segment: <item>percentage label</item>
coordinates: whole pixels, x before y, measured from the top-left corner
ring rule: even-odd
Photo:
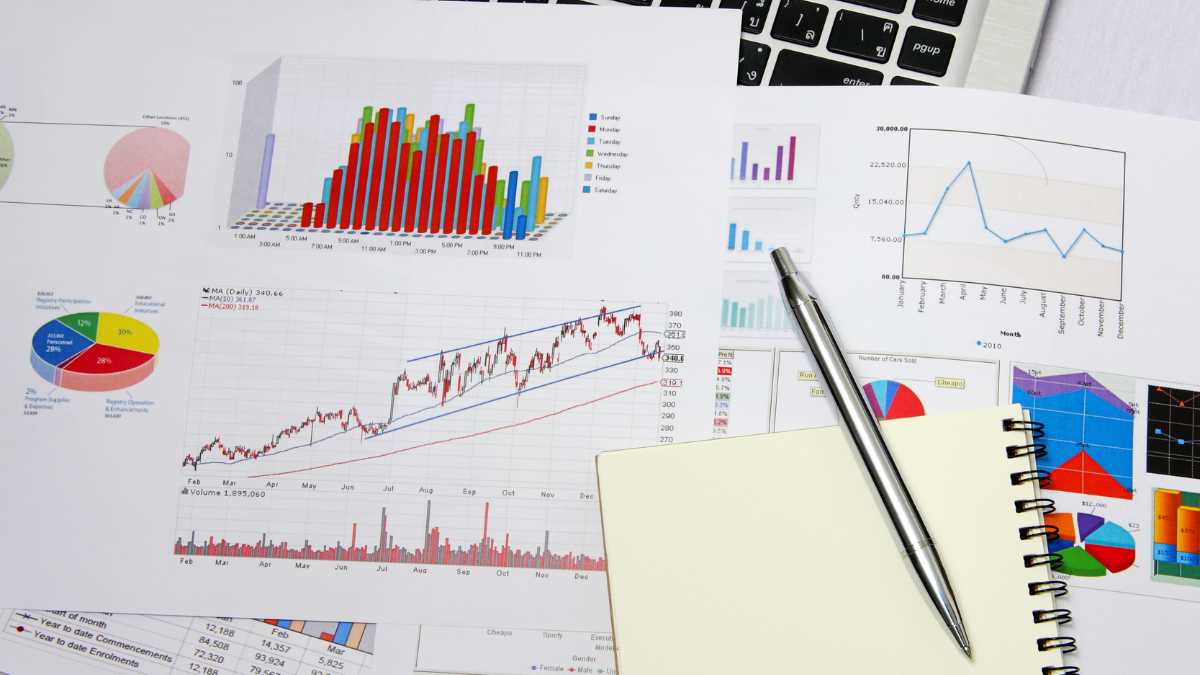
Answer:
[[[133,333],[132,329],[126,328],[119,328],[117,332],[119,336],[120,335],[132,335]]]
[[[109,357],[97,357],[96,363],[99,365],[106,365],[112,363],[112,359]]]

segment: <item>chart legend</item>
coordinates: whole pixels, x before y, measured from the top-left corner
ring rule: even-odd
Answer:
[[[1046,456],[1038,459],[1038,468],[1049,472],[1051,490],[1128,500],[1133,498],[1133,440],[1134,412],[1128,401],[1132,400],[1134,384],[1131,379],[1120,376],[1040,366],[1013,366],[1012,401],[1025,407],[1033,420],[1045,424]]]

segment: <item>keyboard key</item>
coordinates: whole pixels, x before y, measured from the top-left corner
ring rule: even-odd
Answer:
[[[961,23],[968,0],[916,0],[913,10],[914,17],[951,26],[957,26]]]
[[[719,7],[726,8],[737,8],[742,9],[742,31],[755,34],[761,33],[771,6],[772,0],[721,0]]]
[[[910,25],[906,32],[897,64],[902,68],[940,77],[946,73],[956,38],[949,34]]]
[[[589,2],[585,0],[555,0],[555,4],[574,5],[593,5],[596,3]]]
[[[894,76],[890,81],[890,85],[918,85],[937,86],[936,84],[901,76]]]
[[[711,7],[712,0],[660,0],[660,7]]]
[[[771,36],[777,39],[807,46],[816,46],[820,41],[828,10],[825,6],[805,0],[782,0],[771,29]]]
[[[760,85],[765,75],[765,70],[771,51],[770,46],[746,40],[741,40],[740,49],[737,81],[739,85],[748,86],[756,86]]]
[[[781,50],[771,75],[770,85],[881,85],[883,81],[883,74],[877,71],[849,64],[788,50]]]
[[[841,9],[835,17],[827,46],[830,51],[880,63],[888,62],[898,30],[898,23],[891,20]]]
[[[629,5],[642,6],[650,6],[653,0],[616,0],[618,2]]]
[[[843,0],[846,2],[884,11],[895,13],[900,13],[904,11],[907,0]]]

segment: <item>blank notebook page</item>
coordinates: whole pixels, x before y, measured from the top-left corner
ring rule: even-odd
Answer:
[[[884,422],[885,433],[898,466],[937,545],[959,601],[976,658],[969,663],[950,636],[910,567],[857,454],[840,427],[602,453],[597,460],[619,675],[686,675],[803,672],[1038,674],[1044,666],[1062,665],[1060,655],[1037,650],[1037,639],[1057,634],[1053,624],[1034,624],[1033,610],[1053,608],[1049,595],[1030,595],[1027,584],[1050,579],[1047,567],[1025,568],[1023,555],[1046,552],[1042,537],[1021,541],[1017,528],[1041,524],[1038,512],[1016,513],[1015,500],[1036,498],[1036,487],[1012,484],[1010,474],[1032,468],[1029,459],[1009,459],[1004,448],[1028,442],[1025,432],[1003,431],[1004,418],[1022,419],[1019,405],[970,413]]]

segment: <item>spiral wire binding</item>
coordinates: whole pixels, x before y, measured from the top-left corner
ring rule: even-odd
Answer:
[[[1003,431],[1026,432],[1033,442],[1006,446],[1007,457],[1011,459],[1033,458],[1037,459],[1046,456],[1046,444],[1038,441],[1045,437],[1044,423],[1008,418],[1003,421]],[[1037,481],[1041,488],[1049,488],[1051,481],[1049,472],[1041,469],[1028,469],[1010,473],[1011,484],[1015,486]],[[1018,528],[1018,535],[1022,541],[1043,537],[1047,543],[1060,539],[1059,527],[1043,524]],[[1014,506],[1017,513],[1039,511],[1042,516],[1055,512],[1055,500],[1044,497],[1038,497],[1033,499],[1014,500]],[[1068,591],[1067,584],[1059,580],[1029,582],[1028,587],[1029,596],[1049,594],[1056,598],[1066,595]],[[1032,615],[1033,623],[1061,625],[1071,622],[1071,610],[1057,608],[1049,610],[1033,610]],[[1040,638],[1036,641],[1038,650],[1044,652],[1058,649],[1063,654],[1074,652],[1077,648],[1075,638],[1062,636]],[[1044,553],[1023,555],[1025,568],[1031,568],[1047,565],[1053,570],[1060,568],[1064,559],[1057,553]],[[1048,666],[1041,669],[1042,675],[1076,675],[1080,672],[1077,666]]]

